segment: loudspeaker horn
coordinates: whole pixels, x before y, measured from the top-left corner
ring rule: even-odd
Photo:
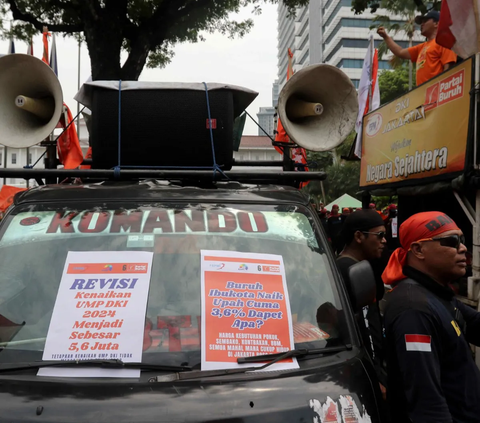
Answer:
[[[356,89],[345,73],[336,67],[325,64],[319,64],[306,67],[295,73],[286,83],[279,96],[278,111],[281,122],[286,132],[292,141],[305,149],[313,151],[328,151],[340,145],[351,132],[354,127],[358,112],[358,102]]]
[[[63,106],[63,96],[61,86],[53,70],[41,60],[29,55],[21,54],[10,54],[0,57],[0,144],[10,147],[23,148],[32,146],[47,138],[57,125],[61,115]]]

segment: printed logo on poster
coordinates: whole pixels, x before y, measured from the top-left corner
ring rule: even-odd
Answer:
[[[216,270],[220,270],[224,268],[225,267],[225,263],[210,263],[209,266],[209,268]]]
[[[437,83],[426,89],[425,98],[424,110],[426,111],[431,110],[437,107],[438,103],[439,89],[439,84]]]
[[[272,272],[279,273],[280,271],[280,267],[278,266],[265,265],[261,267],[264,272]]]
[[[440,81],[426,89],[425,98],[425,111],[431,110],[437,107],[463,97],[464,91],[464,86],[465,72],[463,69]]]
[[[68,265],[67,274],[77,274],[84,273],[82,274],[109,273],[144,273],[144,274],[148,272],[148,263],[72,263]]]
[[[369,116],[366,125],[366,132],[367,136],[372,137],[373,137],[380,131],[383,121],[382,115],[379,113],[374,113],[373,115]]]
[[[464,89],[464,70],[460,70],[462,71],[457,72],[449,77],[439,82],[439,94],[438,105],[440,106],[449,102],[463,97]]]

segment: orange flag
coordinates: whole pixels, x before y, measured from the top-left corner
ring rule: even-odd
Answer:
[[[49,60],[48,49],[49,51],[48,44],[48,37],[52,35],[48,32],[48,31],[47,27],[43,27],[43,47],[44,45],[42,61],[49,65]]]
[[[90,145],[84,158],[85,159],[92,159],[92,148]],[[91,165],[83,165],[79,167],[81,168],[79,169],[91,169]]]
[[[278,119],[277,128],[277,133],[275,139],[276,142],[289,142],[289,138],[282,124],[280,119]],[[288,55],[287,78],[287,82],[289,79],[293,74],[293,67],[292,63],[293,55],[289,47],[288,50]],[[280,147],[276,146],[275,145],[275,149],[281,154],[283,153],[282,149]]]
[[[19,192],[27,190],[24,188],[19,188],[7,185],[3,185],[0,191],[0,212],[3,213],[13,202],[14,195]]]
[[[66,128],[71,122],[71,124],[59,138],[57,142],[57,148],[60,162],[63,164],[65,169],[75,169],[83,162],[83,153],[81,149],[75,125],[73,122],[73,117],[71,112],[67,105],[64,103],[65,112],[60,119],[59,124],[62,128]]]

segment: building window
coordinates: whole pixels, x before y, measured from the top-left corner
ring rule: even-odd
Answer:
[[[342,59],[337,65],[338,68],[346,68],[361,69],[363,66],[364,60],[360,59]],[[384,60],[380,60],[379,63],[379,69],[391,69],[390,63],[388,61]]]
[[[9,184],[12,185],[16,184],[16,179],[14,178],[9,178]]]
[[[12,153],[11,158],[11,162],[12,164],[16,164],[17,162],[17,155],[16,153]]]
[[[255,159],[256,161],[260,160],[260,159],[259,155],[255,155]]]
[[[29,153],[28,156],[28,163],[26,164],[31,165],[32,163],[32,153]]]
[[[299,64],[303,65],[307,58],[308,58],[309,54],[309,49],[307,49],[303,56],[300,60]]]
[[[275,160],[275,159],[274,155],[270,155],[270,160],[273,160],[271,161]]]
[[[329,26],[332,21],[337,15],[337,14],[341,7],[350,7],[350,10],[352,6],[351,4],[351,0],[340,0],[340,1],[332,12],[327,20],[323,26],[323,32],[325,32],[325,28]]]
[[[305,38],[298,50],[302,50],[305,46],[308,41],[309,41],[309,37],[305,37]]]

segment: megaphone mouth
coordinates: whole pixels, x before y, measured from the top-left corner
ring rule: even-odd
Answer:
[[[306,120],[314,118],[314,119],[318,118],[323,114],[324,110],[322,103],[308,99],[303,98],[298,96],[293,96],[288,99],[286,103],[285,110],[287,117],[293,122],[302,122]]]
[[[0,144],[16,148],[24,148],[37,144],[47,138],[54,130],[61,116],[63,104],[63,96],[61,86],[56,75],[50,67],[39,59],[29,55],[21,54],[12,54],[0,57],[0,86],[2,93],[0,97],[0,124],[3,128],[0,132]]]
[[[45,123],[48,123],[53,117],[55,110],[55,99],[51,96],[40,98],[28,97],[24,95],[18,95],[15,100],[15,105],[22,110],[35,116]]]
[[[352,82],[344,72],[333,66],[325,64],[319,64],[306,67],[298,71],[287,81],[280,94],[278,104],[279,117],[285,131],[292,141],[305,149],[313,151],[326,151],[331,150],[341,144],[347,137],[353,129],[358,113],[358,103],[356,90]]]

